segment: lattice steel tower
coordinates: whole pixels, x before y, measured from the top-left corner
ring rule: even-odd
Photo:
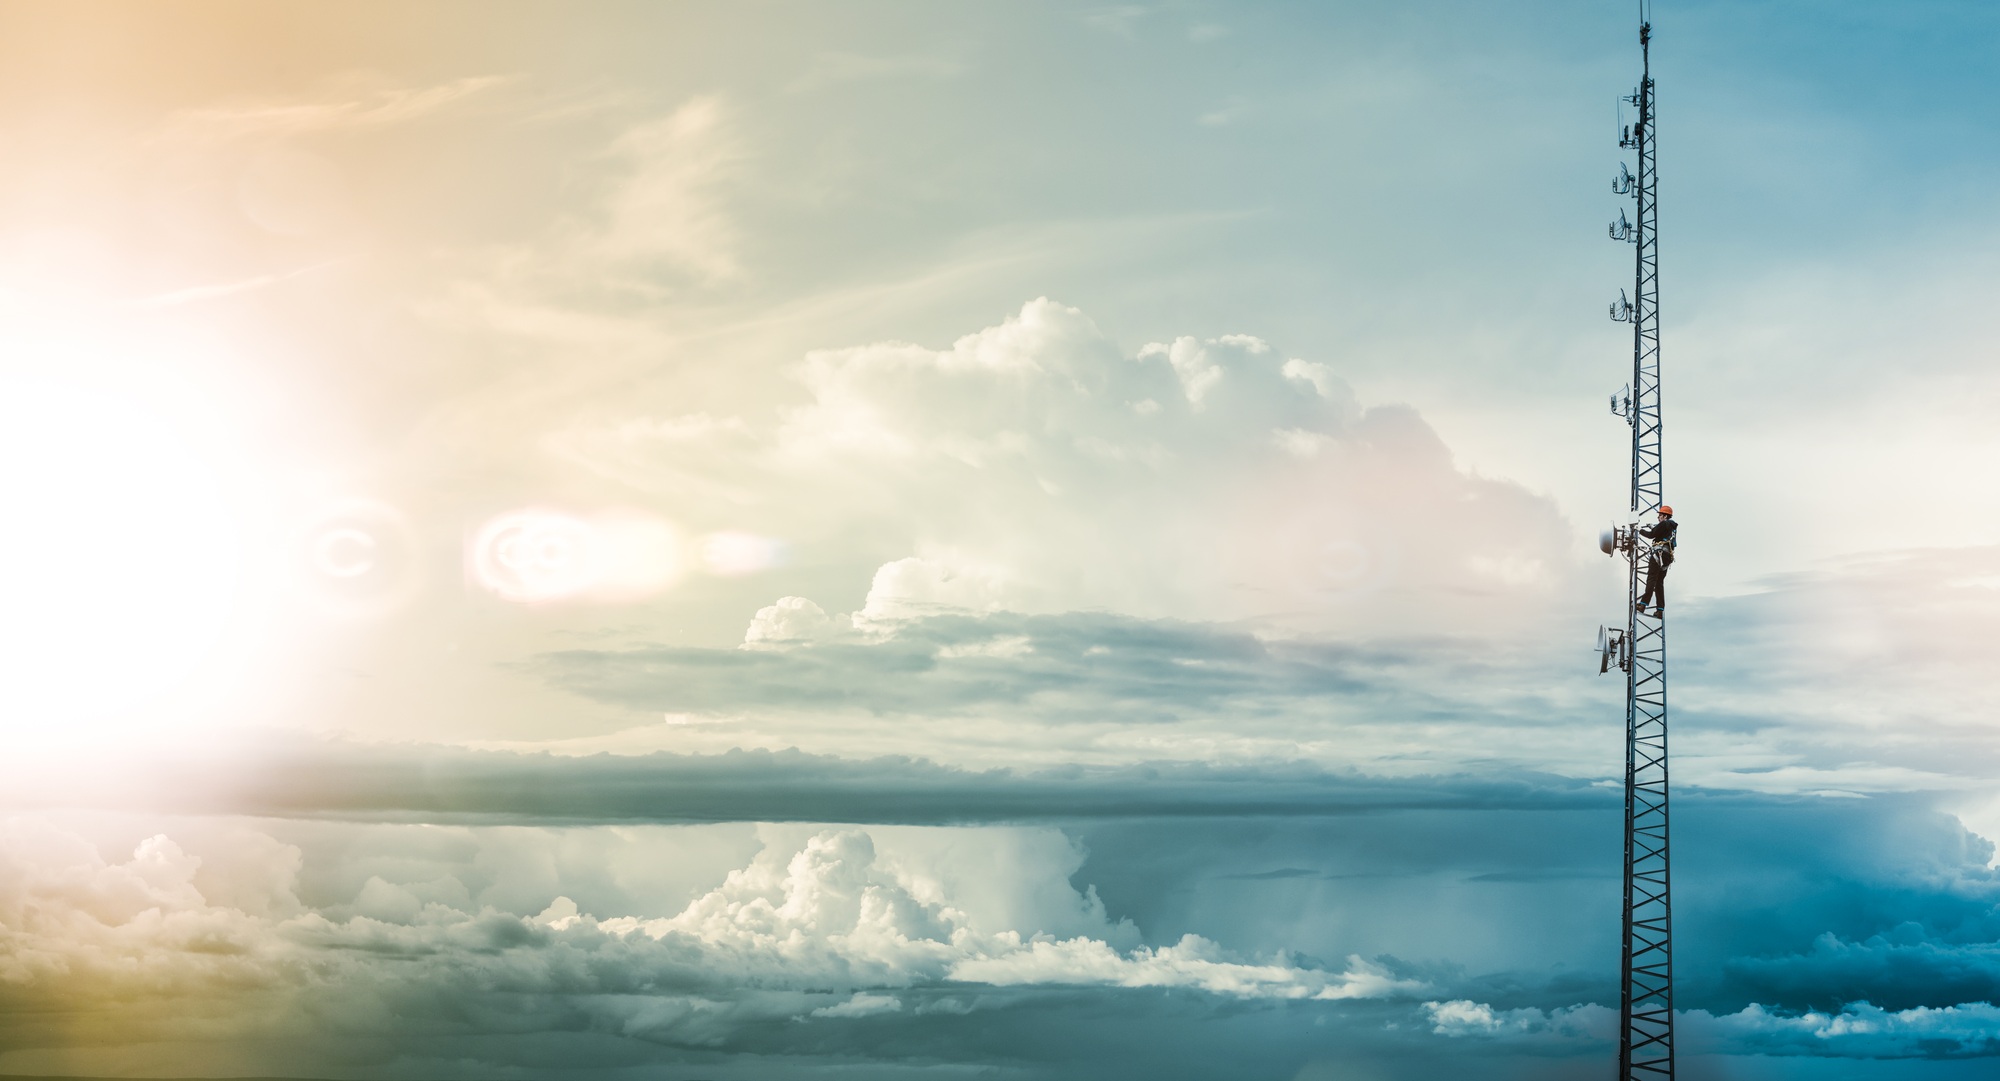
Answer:
[[[1601,547],[1627,558],[1628,593],[1624,628],[1600,630],[1600,671],[1607,671],[1614,660],[1626,676],[1625,843],[1619,1080],[1670,1078],[1674,1077],[1666,651],[1666,620],[1641,613],[1638,604],[1648,547],[1635,525],[1608,529]],[[1630,386],[1613,396],[1612,408],[1631,428],[1630,509],[1636,516],[1655,512],[1662,503],[1662,468],[1654,82],[1649,73],[1650,22],[1641,11],[1642,80],[1625,102],[1637,110],[1634,122],[1622,130],[1620,148],[1636,151],[1637,175],[1621,163],[1612,189],[1636,200],[1636,223],[1620,212],[1610,231],[1612,239],[1634,244],[1636,254],[1633,293],[1611,305],[1611,318],[1633,326],[1633,368]]]

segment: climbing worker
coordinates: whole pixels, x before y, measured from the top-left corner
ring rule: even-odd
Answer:
[[[1664,578],[1673,561],[1677,539],[1677,524],[1673,518],[1673,508],[1663,504],[1658,508],[1658,520],[1654,525],[1639,527],[1635,532],[1652,542],[1646,554],[1646,575],[1643,592],[1637,603],[1638,610],[1644,612],[1650,602],[1652,606],[1651,617],[1660,619],[1664,613]]]

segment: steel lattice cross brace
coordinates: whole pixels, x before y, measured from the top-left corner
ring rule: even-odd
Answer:
[[[1635,615],[1628,683],[1624,925],[1621,1009],[1621,1078],[1673,1077],[1673,1013],[1667,725],[1665,691],[1665,622]],[[1638,568],[1644,559],[1635,550],[1631,565],[1636,598]]]

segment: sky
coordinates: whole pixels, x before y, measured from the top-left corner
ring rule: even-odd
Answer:
[[[1623,686],[1596,672],[1595,629],[1621,619],[1624,576],[1595,538],[1627,513],[1628,432],[1605,401],[1630,375],[1630,332],[1604,315],[1632,278],[1632,249],[1605,236],[1638,53],[1633,4],[1578,0],[1273,3],[3,3],[0,18],[0,558],[11,570],[0,626],[0,1074],[452,1081],[1245,1078],[1302,1081],[1604,1077],[1616,1059]],[[2000,366],[1982,320],[2000,283],[2000,101],[1989,90],[2000,11],[1985,3],[1669,2],[1656,7],[1666,494],[1682,527],[1669,593],[1679,1066],[1691,1081],[1922,1081],[1989,1076],[2000,1050],[2000,749],[1991,718],[2000,627]]]

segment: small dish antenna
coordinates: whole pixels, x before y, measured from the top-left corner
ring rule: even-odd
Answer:
[[[1609,235],[1611,239],[1630,242],[1636,240],[1636,234],[1631,224],[1621,209],[1618,220],[1609,225]]]
[[[1636,309],[1621,288],[1619,299],[1609,305],[1609,316],[1612,321],[1628,323],[1636,321]]]
[[[1626,635],[1623,629],[1600,625],[1597,633],[1596,650],[1599,657],[1599,674],[1606,674],[1614,664],[1622,671],[1628,670],[1629,660],[1625,647]]]
[[[1618,391],[1611,394],[1609,400],[1611,414],[1622,418],[1630,419],[1632,414],[1631,392],[1629,384],[1624,386]]]

